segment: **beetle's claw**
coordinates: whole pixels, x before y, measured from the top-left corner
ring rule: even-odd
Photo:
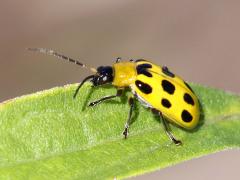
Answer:
[[[122,134],[123,134],[125,139],[127,139],[127,137],[129,133],[128,132],[128,128],[125,128],[125,129]]]

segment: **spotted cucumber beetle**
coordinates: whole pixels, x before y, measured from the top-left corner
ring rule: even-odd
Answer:
[[[126,61],[122,61],[119,57],[112,66],[101,66],[96,69],[88,67],[84,64],[78,61],[48,49],[42,48],[29,48],[28,50],[55,56],[60,59],[66,60],[82,67],[90,69],[94,74],[86,77],[78,86],[73,97],[75,98],[83,84],[87,81],[90,81],[94,86],[98,86],[106,84],[111,84],[117,89],[117,93],[114,95],[106,96],[96,101],[90,103],[89,106],[95,106],[107,100],[122,96],[124,89],[130,89],[133,95],[129,97],[128,103],[129,101],[130,109],[123,133],[124,137],[127,138],[129,126],[131,122],[132,114],[135,104],[133,99],[136,99],[142,103],[146,107],[151,109],[153,113],[159,115],[166,133],[171,140],[177,145],[181,144],[181,141],[175,138],[171,132],[169,126],[168,121],[174,123],[179,126],[186,129],[193,129],[198,123],[200,114],[198,98],[188,84],[178,76],[174,74],[165,66],[162,67],[154,64],[144,59]]]

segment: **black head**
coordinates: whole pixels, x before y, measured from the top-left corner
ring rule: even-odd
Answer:
[[[92,82],[94,86],[102,85],[104,84],[111,83],[113,80],[113,68],[110,66],[101,66],[97,68],[97,71],[96,75],[94,75],[93,79],[90,81]]]

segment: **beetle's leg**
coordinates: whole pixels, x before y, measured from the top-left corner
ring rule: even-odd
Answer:
[[[167,66],[163,66],[162,69],[163,73],[171,77],[175,77],[175,75],[169,70]]]
[[[163,116],[161,112],[159,112],[159,114],[161,118],[164,128],[165,131],[168,136],[175,144],[176,145],[180,145],[183,143],[181,141],[175,138],[173,134],[172,134],[170,130],[169,125],[166,121],[166,120]]]
[[[119,63],[121,61],[121,57],[117,57],[115,63]]]
[[[171,134],[170,128],[167,122],[166,121],[166,120],[163,116],[161,112],[155,109],[152,109],[153,114],[154,113],[157,113],[160,117],[162,121],[164,129],[166,133],[171,140],[171,141],[175,143],[175,145],[181,145],[182,143],[180,140],[176,139],[172,133]]]
[[[123,89],[118,89],[116,95],[106,96],[100,99],[90,103],[89,106],[94,106],[98,105],[98,104],[103,102],[104,101],[117,97],[120,97],[123,93]]]
[[[129,97],[128,102],[130,106],[130,108],[127,121],[125,124],[125,128],[123,132],[123,134],[125,138],[126,139],[128,135],[128,130],[131,123],[132,114],[134,107],[134,98],[133,97]]]
[[[95,77],[93,76],[95,75],[89,75],[91,76],[87,76],[79,85],[75,91],[74,95],[73,96],[74,100],[75,99],[80,89],[85,82]]]

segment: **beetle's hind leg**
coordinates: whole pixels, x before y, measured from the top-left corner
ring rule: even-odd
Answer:
[[[158,114],[160,117],[162,121],[165,132],[168,136],[172,142],[174,142],[175,145],[181,145],[182,143],[180,140],[176,139],[172,133],[171,132],[169,125],[166,121],[166,120],[160,111],[156,110],[157,109],[152,109],[152,111],[154,114]]]
[[[125,128],[122,134],[123,134],[126,140],[127,137],[129,132],[128,131],[129,127],[131,123],[132,115],[134,107],[134,98],[133,97],[129,97],[128,102],[130,106],[130,110],[129,111],[127,120],[125,124]]]

